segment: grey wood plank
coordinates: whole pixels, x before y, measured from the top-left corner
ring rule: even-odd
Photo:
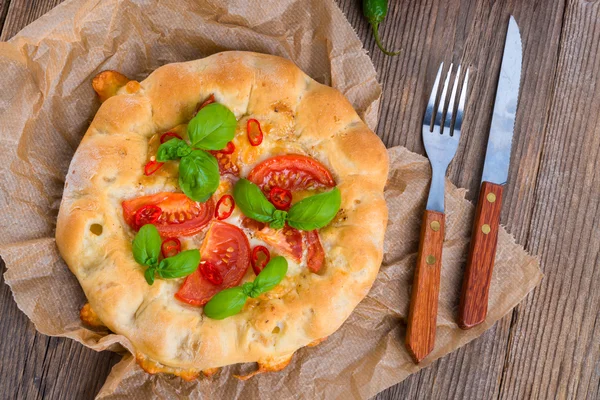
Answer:
[[[528,244],[533,251],[541,255],[545,276],[543,283],[520,307],[521,318],[516,323],[500,397],[504,399],[527,398],[596,399],[600,397],[600,280],[600,146],[600,35],[600,9],[597,2],[569,1],[564,18],[564,30],[556,76],[556,86],[552,94],[551,115],[545,131],[539,178],[535,189],[536,201],[531,220]]]
[[[10,0],[0,0],[0,32],[2,31],[8,10],[10,4]]]
[[[11,0],[8,9],[0,37],[0,41],[6,41],[27,25],[37,19],[60,3],[65,0]]]

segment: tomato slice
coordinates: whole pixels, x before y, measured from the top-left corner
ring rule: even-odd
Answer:
[[[303,232],[305,239],[307,247],[307,266],[310,271],[315,273],[319,271],[323,265],[325,260],[325,254],[324,250],[320,241],[319,235],[317,229],[312,231],[307,231]]]
[[[204,276],[200,268],[186,278],[175,297],[181,301],[192,305],[201,306],[205,304],[217,293],[224,289],[238,285],[244,276],[250,264],[250,247],[248,239],[242,230],[235,226],[221,221],[213,221],[207,233],[200,251],[202,262],[212,266],[208,272],[204,267],[204,274],[208,276],[209,272],[211,281]],[[212,283],[221,281],[213,279],[217,275],[216,270],[222,278],[221,284]]]
[[[242,222],[242,226],[255,232],[256,237],[273,247],[277,252],[290,257],[297,262],[301,261],[304,248],[307,248],[307,267],[312,272],[318,272],[323,266],[325,259],[325,253],[320,240],[319,234],[317,230],[309,231],[300,231],[287,225],[282,230],[275,230],[268,227],[262,223],[246,217]]]
[[[244,218],[241,225],[255,232],[256,237],[262,240],[274,248],[281,254],[289,256],[297,262],[300,262],[302,258],[303,248],[303,243],[302,232],[294,228],[289,227],[287,224],[281,230],[276,230],[269,227],[264,224],[249,218]]]
[[[143,196],[122,202],[124,217],[125,221],[136,231],[141,227],[136,223],[136,219],[140,222],[140,218],[136,218],[137,213],[148,209],[148,206],[154,206],[159,208],[161,212],[160,216],[152,222],[157,228],[161,236],[168,237],[190,236],[199,232],[209,223],[214,214],[214,203],[211,197],[206,203],[196,202],[190,199],[182,193],[162,192],[154,195]]]
[[[234,161],[232,153],[228,153],[221,151],[208,151],[218,160],[219,170],[221,175],[231,175],[235,177],[239,177],[240,171],[238,165]],[[228,149],[226,146],[225,150],[228,151]]]
[[[246,178],[258,185],[267,193],[275,186],[292,191],[322,188],[333,188],[336,184],[331,174],[326,167],[311,157],[295,154],[271,157],[255,166]]]

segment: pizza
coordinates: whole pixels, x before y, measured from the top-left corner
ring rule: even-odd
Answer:
[[[279,57],[248,52],[224,52],[198,60],[161,66],[140,83],[113,71],[103,71],[92,82],[102,104],[71,160],[57,222],[56,239],[59,251],[80,284],[89,302],[81,310],[82,321],[94,327],[102,326],[129,339],[140,367],[151,373],[166,372],[190,379],[215,373],[219,367],[246,362],[258,362],[256,373],[283,369],[297,349],[318,344],[337,330],[368,292],[381,264],[387,212],[383,191],[388,171],[388,156],[380,139],[367,127],[341,93],[308,77],[294,63]]]

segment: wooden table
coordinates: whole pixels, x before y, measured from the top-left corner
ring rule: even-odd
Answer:
[[[471,63],[474,76],[461,144],[448,174],[455,184],[469,189],[469,199],[477,197],[504,33],[502,28],[511,12],[515,14],[521,28],[524,45],[524,79],[502,221],[518,242],[540,257],[545,276],[541,284],[516,309],[478,339],[379,395],[376,399],[430,398],[509,399],[599,399],[600,391],[600,3],[596,0],[501,0],[391,1],[389,15],[382,27],[384,41],[391,48],[402,48],[402,55],[391,59],[377,50],[357,0],[337,0],[371,54],[384,90],[377,132],[388,146],[402,145],[416,152],[424,153],[419,131],[428,90],[440,60]],[[0,396],[4,398],[93,398],[119,357],[111,352],[96,353],[71,340],[42,336],[17,308],[7,286],[0,283]],[[0,0],[0,40],[7,40],[19,30],[58,4],[62,0]]]

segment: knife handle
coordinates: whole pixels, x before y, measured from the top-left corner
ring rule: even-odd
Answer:
[[[489,289],[494,265],[501,211],[503,186],[483,181],[481,188],[475,215],[469,252],[463,282],[460,300],[458,318],[458,326],[462,329],[469,329],[483,322],[487,313]]]
[[[444,237],[444,229],[445,215],[441,212],[426,210],[423,216],[420,237],[420,241],[415,272],[413,281],[405,346],[417,364],[433,350],[435,341],[437,315],[441,268],[442,262],[442,249]]]

